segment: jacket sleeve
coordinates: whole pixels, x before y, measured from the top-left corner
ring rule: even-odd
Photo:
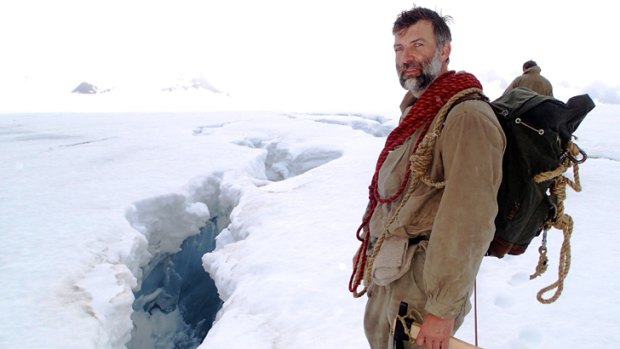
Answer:
[[[494,219],[497,213],[496,195],[501,181],[502,161],[505,144],[505,136],[491,109],[486,103],[479,101],[467,101],[459,104],[450,112],[438,143],[444,170],[445,188],[431,231],[424,271],[424,279],[427,295],[426,311],[443,318],[455,318],[465,305],[469,297],[483,257],[494,235]]]

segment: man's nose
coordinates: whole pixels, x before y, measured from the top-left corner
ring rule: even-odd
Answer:
[[[409,64],[414,62],[415,61],[415,57],[412,49],[408,48],[405,48],[403,51],[401,59],[403,64],[404,63]]]

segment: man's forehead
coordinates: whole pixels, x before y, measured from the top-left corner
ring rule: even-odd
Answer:
[[[426,34],[433,34],[433,25],[431,21],[427,20],[420,20],[415,23],[407,27],[400,30],[395,33],[395,38],[401,38],[407,36],[416,35],[420,36]]]

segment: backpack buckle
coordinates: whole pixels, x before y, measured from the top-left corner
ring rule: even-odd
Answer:
[[[572,162],[577,164],[581,164],[585,162],[586,161],[588,157],[586,152],[580,148],[577,144],[573,143],[573,146],[578,150],[578,154],[581,156],[578,158],[570,152],[569,151],[565,152],[564,156],[570,160]]]

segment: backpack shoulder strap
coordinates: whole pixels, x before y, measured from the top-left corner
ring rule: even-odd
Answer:
[[[461,103],[466,101],[473,100],[477,100],[489,103],[490,105],[489,98],[481,92],[472,92],[458,99],[451,105],[446,113],[446,118],[449,113],[450,113],[452,109]]]

